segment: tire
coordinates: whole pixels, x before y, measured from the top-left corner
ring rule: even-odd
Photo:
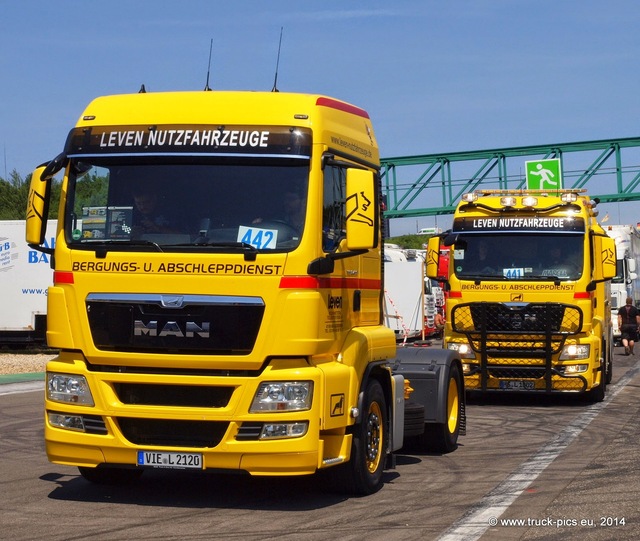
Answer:
[[[409,438],[422,435],[424,431],[425,421],[425,410],[424,405],[414,402],[405,402],[404,427],[404,437],[405,441]]]
[[[613,364],[611,360],[610,360],[607,367],[606,376],[605,380],[606,384],[611,384],[612,380],[613,372]]]
[[[606,374],[605,381],[607,385],[611,384],[612,380],[613,372],[613,359],[614,353],[612,345],[612,340],[610,340],[605,347],[606,362],[605,364]]]
[[[585,393],[585,398],[587,402],[594,403],[602,402],[605,398],[607,381],[607,376],[606,372],[607,368],[606,363],[607,365],[606,358],[601,367],[602,370],[601,373],[600,383],[597,387],[590,390]]]
[[[458,364],[454,363],[451,367],[447,384],[446,393],[440,399],[445,401],[446,421],[443,423],[426,423],[424,433],[420,438],[421,446],[423,450],[447,453],[454,451],[457,447],[458,436],[459,436],[464,396],[464,388],[461,373]]]
[[[381,384],[376,379],[370,379],[365,389],[360,422],[354,428],[350,461],[343,465],[331,468],[326,473],[331,487],[342,493],[360,496],[369,495],[379,490],[382,485],[382,477],[386,459],[386,453],[388,445],[388,416],[386,400]]]
[[[606,393],[605,390],[606,385],[602,379],[599,386],[591,390],[586,392],[586,398],[587,402],[594,403],[598,403],[603,401]]]
[[[79,471],[83,478],[92,483],[103,485],[124,485],[132,483],[139,479],[145,471],[139,468],[98,467],[94,468],[88,467],[78,467]]]

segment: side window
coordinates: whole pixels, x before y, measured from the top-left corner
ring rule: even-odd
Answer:
[[[338,247],[340,240],[346,235],[346,213],[345,209],[346,193],[346,175],[344,169],[336,166],[327,165],[324,170],[323,209],[323,250],[326,252],[332,252]]]

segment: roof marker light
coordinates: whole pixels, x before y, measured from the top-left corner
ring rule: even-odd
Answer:
[[[522,202],[523,206],[528,207],[535,207],[538,203],[538,201],[537,197],[529,196],[525,196],[527,197],[523,197]]]
[[[514,207],[516,204],[516,198],[512,196],[504,196],[500,198],[500,202],[503,207]]]
[[[471,203],[475,202],[478,198],[478,197],[477,193],[473,192],[470,192],[462,194],[461,200],[464,202]]]

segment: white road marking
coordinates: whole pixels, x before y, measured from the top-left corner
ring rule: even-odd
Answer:
[[[0,385],[0,395],[17,394],[29,392],[41,391],[44,390],[44,381],[28,381],[30,382],[13,383]]]
[[[640,363],[636,363],[614,387],[608,391],[605,400],[589,407],[587,411],[580,415],[553,440],[541,448],[532,458],[522,465],[471,509],[439,537],[437,541],[473,541],[478,539],[491,527],[497,525],[497,520],[522,493],[573,441],[628,383],[635,376],[640,372]]]

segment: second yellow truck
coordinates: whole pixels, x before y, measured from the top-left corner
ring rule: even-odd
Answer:
[[[516,391],[545,394],[566,392],[581,393],[595,401],[603,400],[607,383],[611,381],[613,350],[609,281],[616,273],[615,245],[596,220],[596,203],[580,190],[540,191],[485,191],[464,194],[455,212],[452,229],[440,238],[434,236],[429,243],[427,274],[437,278],[441,242],[451,248],[447,280],[449,288],[444,348],[460,353],[463,360],[466,387],[469,391],[498,392]]]

